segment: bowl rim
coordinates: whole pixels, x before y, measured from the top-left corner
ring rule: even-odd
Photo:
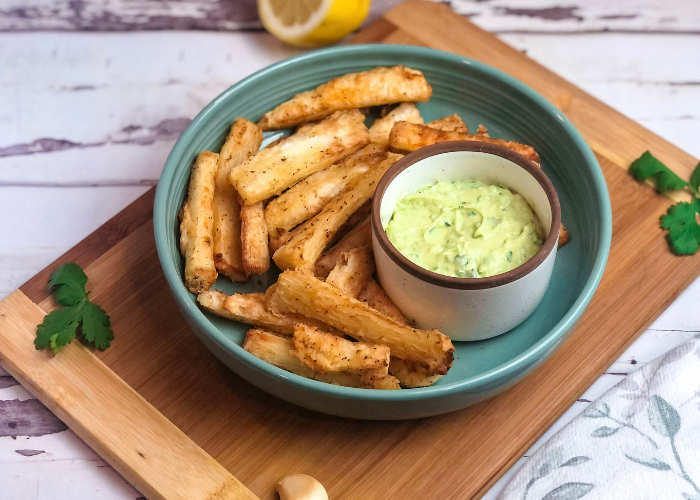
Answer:
[[[378,184],[372,204],[372,230],[381,248],[395,264],[415,278],[440,287],[463,290],[481,290],[503,286],[518,280],[531,273],[542,264],[558,243],[559,229],[561,222],[561,207],[557,193],[551,181],[537,165],[523,156],[501,145],[468,140],[439,143],[427,146],[406,155],[389,168]],[[414,263],[404,256],[389,239],[381,222],[381,206],[386,191],[393,181],[406,169],[427,159],[453,152],[473,152],[493,155],[507,160],[523,169],[541,185],[547,197],[552,217],[550,229],[544,243],[533,256],[522,264],[508,272],[481,278],[469,278],[448,276],[433,272]]]
[[[579,132],[562,112],[537,92],[515,78],[487,64],[452,53],[424,47],[384,44],[359,44],[314,50],[270,65],[237,82],[211,101],[194,119],[178,140],[167,158],[157,186],[154,204],[154,229],[157,251],[166,280],[180,310],[186,317],[200,327],[200,332],[222,350],[229,352],[248,368],[283,383],[299,386],[305,390],[337,398],[371,402],[426,401],[495,383],[534,364],[555,347],[581,315],[592,297],[602,276],[608,256],[612,233],[612,215],[608,190],[602,171],[592,151]],[[544,112],[559,120],[565,131],[577,145],[590,169],[602,219],[600,241],[591,272],[580,293],[567,312],[542,338],[528,348],[504,363],[479,374],[442,385],[398,391],[382,391],[336,386],[301,377],[271,365],[255,357],[215,327],[196,303],[196,299],[186,288],[180,278],[180,273],[174,261],[170,259],[169,234],[174,228],[166,226],[169,190],[191,137],[228,96],[255,82],[278,72],[293,69],[296,64],[310,60],[324,60],[345,57],[361,61],[368,53],[382,54],[396,58],[399,65],[402,57],[420,57],[468,67],[485,76],[498,80],[534,102]]]

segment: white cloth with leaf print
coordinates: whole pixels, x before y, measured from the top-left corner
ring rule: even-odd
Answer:
[[[522,467],[500,495],[498,500],[603,500],[700,500],[700,334],[625,378],[543,445]]]

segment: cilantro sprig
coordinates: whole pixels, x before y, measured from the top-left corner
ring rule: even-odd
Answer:
[[[644,181],[651,178],[654,179],[657,190],[662,193],[670,191],[682,189],[688,184],[683,180],[649,152],[648,150],[632,163],[629,170],[636,180],[640,181]]]
[[[693,194],[694,198],[690,203],[680,202],[670,207],[665,215],[661,215],[660,222],[661,227],[668,230],[666,238],[673,252],[679,255],[694,255],[700,246],[700,226],[698,222],[700,215],[700,162],[696,167],[687,183],[647,151],[630,165],[630,173],[639,181],[653,179],[657,190],[661,193],[686,188]]]
[[[37,335],[34,342],[37,350],[50,347],[56,355],[80,333],[86,342],[92,344],[99,350],[107,349],[114,337],[110,325],[110,319],[103,309],[89,300],[89,293],[84,289],[88,279],[81,267],[74,263],[67,263],[62,265],[53,273],[48,282],[50,288],[54,289],[54,300],[63,307],[46,315],[42,323],[37,326]]]
[[[668,230],[667,236],[667,241],[677,255],[694,255],[697,251],[700,244],[700,226],[698,223],[696,214],[700,214],[700,199],[695,198],[691,203],[681,202],[668,208],[667,214],[660,216],[661,227]]]

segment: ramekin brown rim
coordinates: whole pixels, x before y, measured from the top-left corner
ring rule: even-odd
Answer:
[[[550,180],[536,164],[523,156],[507,148],[494,144],[475,141],[452,141],[426,146],[405,156],[388,169],[378,184],[373,200],[371,220],[372,229],[379,244],[389,257],[401,268],[415,277],[429,283],[453,289],[473,290],[493,288],[516,281],[530,273],[540,265],[557,245],[561,220],[561,209],[559,199],[555,189]],[[388,238],[381,223],[380,208],[386,190],[390,184],[403,170],[420,161],[440,154],[459,151],[480,152],[499,156],[516,164],[528,172],[543,188],[547,196],[552,214],[552,224],[547,237],[537,253],[530,259],[516,268],[505,273],[483,278],[464,278],[447,276],[432,272],[415,264],[398,251]]]

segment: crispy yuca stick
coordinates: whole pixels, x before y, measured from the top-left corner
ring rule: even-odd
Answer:
[[[217,274],[214,261],[213,242],[214,231],[213,216],[213,203],[219,155],[208,151],[202,151],[198,156],[192,169],[190,180],[188,196],[183,207],[180,228],[180,249],[185,259],[185,284],[192,293],[198,293],[208,289],[216,282]]]
[[[406,121],[412,123],[423,124],[423,120],[417,107],[411,102],[404,102],[391,111],[384,117],[376,119],[369,129],[369,132],[371,144],[376,144],[385,148],[388,146],[389,135],[394,124],[399,121]]]
[[[265,217],[271,239],[279,237],[283,231],[289,231],[301,223],[320,212],[326,204],[345,190],[349,184],[386,158],[386,154],[380,153],[345,160],[328,168],[315,173],[293,186],[278,197],[269,202],[265,210]]]
[[[402,385],[408,388],[427,387],[435,383],[442,375],[430,374],[427,369],[410,361],[392,356],[390,362],[389,369],[389,373],[397,378]]]
[[[446,132],[453,132],[468,133],[468,128],[464,121],[455,113],[455,114],[438,119],[428,123],[426,126]]]
[[[357,226],[360,223],[370,216],[372,211],[372,199],[368,200],[350,216],[347,220],[338,230],[328,243],[327,247],[333,246],[338,242]]]
[[[387,147],[380,145],[376,143],[371,143],[357,151],[347,158],[353,158],[369,154],[382,153],[387,151]]]
[[[360,388],[394,390],[398,390],[400,387],[397,379],[390,375],[383,379],[379,379],[364,375],[356,375],[348,373],[330,373],[326,374],[315,372],[304,366],[295,354],[293,341],[288,338],[284,338],[260,329],[252,329],[247,332],[243,347],[247,351],[266,362],[303,377],[337,385]]]
[[[294,313],[280,313],[268,310],[266,306],[266,298],[264,293],[236,294],[229,296],[217,290],[211,290],[200,293],[197,300],[201,306],[213,314],[277,332],[286,335],[293,335],[295,325],[301,323],[317,326],[327,331],[337,332],[327,325],[312,318],[308,318]]]
[[[283,246],[294,236],[295,232],[299,230],[299,226],[295,230],[289,231],[279,230],[277,238],[270,239],[269,243],[270,251],[274,254],[277,250]]]
[[[326,279],[326,283],[330,284],[345,294],[356,299],[370,279],[375,269],[375,264],[371,246],[365,246],[341,253],[340,258],[336,265]]]
[[[558,242],[558,247],[560,248],[570,242],[571,239],[568,231],[562,223],[560,226]]]
[[[270,198],[315,172],[319,171],[348,156],[369,143],[369,135],[364,123],[364,116],[357,110],[336,112],[319,123],[295,134],[278,144],[262,150],[234,169],[228,177],[246,204],[253,204]]]
[[[264,202],[260,201],[252,205],[246,205],[239,199],[241,206],[240,212],[241,226],[242,256],[243,266],[247,274],[252,275],[262,274],[268,270],[270,266],[270,259],[268,243],[268,232],[264,214]]]
[[[342,224],[331,240],[329,242],[328,246],[334,245],[342,239],[359,225],[359,221],[365,221],[371,212],[371,200],[366,202],[351,215],[346,222]],[[270,240],[269,245],[271,252],[273,253],[283,246],[295,235],[303,229],[302,224],[291,231],[278,231],[279,237]],[[335,264],[335,261],[330,268],[326,271],[326,275]]]
[[[416,363],[427,368],[430,374],[446,374],[452,365],[454,348],[449,338],[437,330],[422,330],[400,325],[381,314],[364,303],[343,294],[332,286],[317,279],[311,273],[304,271],[285,271],[280,275],[274,291],[268,298],[268,307],[279,312],[293,312],[315,318],[343,331],[360,341],[368,343],[380,343],[390,348],[391,354]]]
[[[307,325],[300,324],[295,327],[293,339],[296,353],[303,365],[316,372],[325,373],[334,373],[345,372],[359,375],[371,370],[379,378],[385,378],[388,374],[388,370],[390,355],[390,349],[382,345],[350,341]]]
[[[236,191],[227,179],[231,169],[246,160],[258,150],[262,141],[262,131],[253,123],[243,118],[238,118],[234,122],[219,155],[214,202],[214,258],[216,269],[233,281],[246,281],[248,276],[243,266],[241,251],[241,234],[240,209]]]
[[[359,224],[339,241],[336,245],[332,247],[319,258],[315,265],[315,275],[320,278],[326,278],[339,261],[343,252],[348,252],[355,248],[372,245],[371,226],[371,222],[368,216],[364,221]]]
[[[430,386],[440,378],[440,375],[432,375],[423,367],[406,360],[392,356],[390,361],[389,372],[398,379],[402,386],[410,388]],[[379,284],[371,278],[357,299],[365,302],[372,308],[380,312],[391,319],[402,325],[409,325],[407,320],[389,298]]]
[[[348,186],[348,190],[325,206],[322,211],[313,218],[305,222],[289,241],[274,253],[273,258],[276,264],[282,269],[290,269],[303,268],[312,269],[316,261],[326,246],[345,221],[368,200],[373,197],[377,184],[386,170],[402,156],[389,154],[388,158]]]
[[[421,72],[407,67],[395,66],[393,67],[378,67],[368,71],[343,75],[321,85],[313,90],[301,93],[262,116],[258,124],[263,130],[283,129],[306,122],[326,117],[335,111],[396,103],[404,101],[427,101],[433,91]]]
[[[372,308],[378,311],[399,324],[405,326],[410,325],[408,321],[402,314],[380,286],[374,279],[370,279],[357,297],[360,301],[365,302]]]
[[[512,150],[535,162],[540,162],[539,156],[532,146],[527,145],[501,139],[495,139],[487,137],[483,134],[468,134],[457,132],[445,132],[431,128],[425,125],[413,124],[406,122],[397,122],[392,129],[389,138],[389,147],[391,151],[403,153],[411,152],[426,146],[437,143],[461,140],[472,140],[500,145]]]

